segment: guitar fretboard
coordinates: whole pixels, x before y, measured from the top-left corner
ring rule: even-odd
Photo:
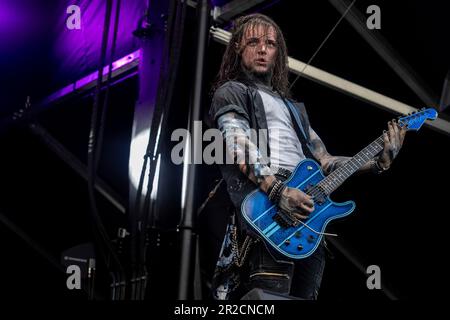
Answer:
[[[376,156],[379,152],[383,150],[384,142],[383,135],[382,135],[359,152],[342,166],[335,170],[319,183],[320,187],[328,194],[330,194],[335,190],[348,178],[362,167],[368,162]]]

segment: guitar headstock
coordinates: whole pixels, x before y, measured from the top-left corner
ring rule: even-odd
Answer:
[[[398,121],[401,127],[406,126],[408,130],[411,130],[418,131],[426,120],[434,120],[437,118],[438,114],[436,110],[432,108],[422,108],[420,110],[399,118]]]

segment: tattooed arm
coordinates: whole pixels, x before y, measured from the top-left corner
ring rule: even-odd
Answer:
[[[272,199],[281,209],[281,215],[293,216],[289,219],[303,219],[314,210],[314,205],[311,197],[300,190],[284,186],[272,173],[267,164],[267,160],[263,158],[257,146],[253,144],[250,138],[249,123],[245,118],[233,112],[228,112],[218,118],[218,126],[226,142],[226,146],[227,152],[233,156],[234,163],[237,163],[241,172],[245,174],[249,179],[259,186],[260,189],[267,193],[270,187],[280,183],[279,195],[276,199]]]
[[[263,158],[258,148],[250,139],[250,129],[249,122],[242,116],[234,112],[228,112],[219,117],[217,121],[218,127],[225,139],[227,152],[233,157],[233,163],[237,163],[241,172],[245,174],[248,178],[260,187],[260,189],[267,193],[268,190],[271,185],[276,179],[269,168],[267,159]]]
[[[356,172],[358,173],[367,172],[378,172],[386,170],[391,166],[392,162],[396,157],[402,146],[406,132],[406,127],[400,128],[395,121],[390,121],[388,124],[388,130],[384,134],[384,148],[380,155],[368,162]],[[340,166],[346,163],[352,157],[336,156],[331,156],[327,151],[323,142],[313,129],[310,126],[310,134],[313,154],[320,162],[322,168],[325,174],[328,175]]]
[[[351,159],[351,157],[339,156],[333,156],[329,154],[323,142],[314,130],[310,127],[309,133],[311,138],[312,152],[315,157],[320,163],[323,171],[326,176],[344,164]],[[370,161],[367,163],[357,171],[358,173],[367,172],[374,172],[374,161]],[[377,158],[374,160],[377,161]]]

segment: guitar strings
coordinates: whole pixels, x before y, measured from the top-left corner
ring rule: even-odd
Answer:
[[[318,184],[313,187],[307,192],[306,193],[312,196],[313,200],[315,199],[313,198],[320,196],[323,192],[325,195],[329,194],[326,186],[319,185],[322,181],[321,180]],[[337,237],[338,235],[333,233],[321,232],[318,231],[309,226],[308,224],[300,220],[298,220],[302,225],[310,230],[316,234],[320,235]],[[380,136],[376,141],[382,138]]]

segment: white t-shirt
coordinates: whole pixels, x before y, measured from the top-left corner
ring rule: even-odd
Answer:
[[[281,167],[292,171],[297,166],[299,162],[306,158],[303,152],[301,143],[298,138],[296,133],[287,107],[279,96],[275,96],[260,88],[258,91],[262,99],[264,107],[268,130],[269,138],[270,157],[271,167]]]

